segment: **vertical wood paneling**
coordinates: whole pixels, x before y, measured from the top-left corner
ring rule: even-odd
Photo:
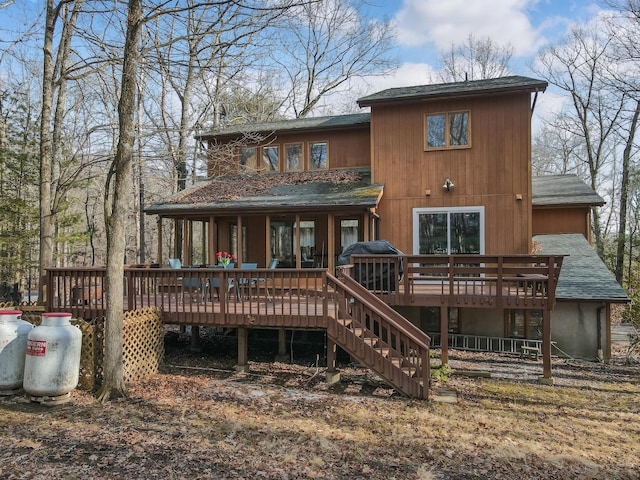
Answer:
[[[404,252],[412,252],[412,209],[417,208],[484,205],[485,209],[485,246],[488,254],[528,253],[531,233],[530,224],[530,145],[530,95],[525,93],[452,100],[441,100],[421,103],[374,107],[372,113],[372,167],[375,172],[375,181],[385,184],[384,194],[378,210],[381,217],[380,238],[388,239]],[[431,151],[423,151],[424,114],[428,113],[467,110],[471,112],[472,146],[468,149]],[[442,186],[447,177],[456,185],[449,193]],[[516,194],[523,194],[523,200],[516,200]],[[425,190],[430,190],[431,194],[425,196]]]

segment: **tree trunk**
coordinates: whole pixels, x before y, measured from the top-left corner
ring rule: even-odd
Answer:
[[[119,127],[119,138],[115,157],[108,175],[105,196],[105,212],[107,239],[106,302],[104,381],[97,395],[99,401],[104,402],[127,394],[124,378],[123,357],[124,264],[126,229],[126,220],[133,183],[132,163],[135,129],[135,108],[137,67],[139,60],[139,45],[142,22],[142,0],[129,0],[120,97],[118,105]]]
[[[636,129],[640,115],[640,101],[636,101],[636,106],[629,130],[629,134],[626,140],[623,156],[622,175],[620,199],[620,212],[618,224],[618,228],[615,271],[615,276],[618,283],[622,284],[623,278],[626,237],[629,179],[630,161],[633,149]]]
[[[45,296],[49,292],[45,292],[46,276],[46,270],[52,266],[53,260],[53,234],[54,228],[51,207],[52,155],[52,146],[50,126],[53,97],[53,37],[55,28],[56,14],[52,0],[47,0],[43,53],[43,73],[42,104],[40,134],[40,199],[39,203],[40,215],[40,240],[39,259],[40,277],[38,298],[41,303],[45,301]]]

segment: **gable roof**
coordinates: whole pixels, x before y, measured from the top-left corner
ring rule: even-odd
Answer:
[[[370,113],[360,113],[331,116],[302,118],[276,121],[250,123],[230,126],[226,128],[218,130],[213,130],[195,137],[198,139],[206,139],[214,137],[236,137],[244,134],[253,133],[257,133],[268,134],[274,132],[282,133],[301,132],[319,130],[342,129],[360,127],[367,127],[370,123]]]
[[[626,303],[630,301],[626,293],[586,239],[580,234],[556,234],[552,235],[535,235],[532,240],[540,245],[539,254],[569,254],[564,258],[556,291],[556,299],[560,301],[601,301],[613,303]]]
[[[556,206],[577,205],[600,206],[605,204],[604,199],[578,177],[572,174],[565,175],[548,175],[532,177],[532,204],[534,207],[539,206]]]
[[[357,100],[360,107],[369,106],[380,103],[401,101],[406,100],[433,99],[447,97],[458,97],[520,91],[531,92],[544,91],[548,85],[546,81],[520,76],[509,76],[497,78],[469,81],[406,87],[390,88],[361,98]]]
[[[371,169],[348,169],[264,174],[249,174],[225,176],[206,180],[163,201],[145,208],[147,214],[182,215],[187,213],[196,214],[230,214],[238,212],[247,213],[270,210],[285,211],[345,209],[362,209],[376,207],[383,193],[383,185],[371,184]]]

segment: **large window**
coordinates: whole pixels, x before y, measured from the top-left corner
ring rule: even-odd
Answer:
[[[254,147],[243,147],[240,151],[240,167],[241,171],[255,171],[257,166],[257,157],[256,153],[257,149]]]
[[[470,132],[469,111],[455,112],[431,114],[427,114],[425,120],[425,149],[462,148],[470,147]]]
[[[327,142],[314,142],[309,145],[309,170],[322,169],[327,169]]]
[[[262,148],[262,158],[263,168],[268,172],[275,171],[279,171],[279,150],[278,146],[266,146]]]
[[[505,338],[519,338],[535,340],[540,340],[542,337],[542,311],[538,310],[507,310],[505,313]]]
[[[287,144],[286,147],[286,162],[285,166],[287,171],[297,171],[303,169],[303,151],[302,144]]]
[[[447,209],[414,209],[414,254],[484,254],[484,207],[460,207]]]

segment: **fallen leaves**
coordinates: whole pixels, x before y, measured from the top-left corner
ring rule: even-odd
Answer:
[[[238,374],[214,356],[181,354],[178,368],[165,368],[164,373],[130,387],[130,397],[99,406],[90,395],[76,391],[70,404],[53,408],[17,401],[15,397],[0,400],[0,477],[10,479],[67,478],[201,478],[291,480],[296,479],[434,479],[527,478],[550,479],[595,478],[634,479],[640,466],[635,448],[640,442],[638,397],[637,369],[611,364],[606,374],[600,366],[562,364],[553,367],[561,380],[554,387],[543,387],[532,381],[503,378],[452,378],[447,386],[458,390],[457,404],[439,404],[410,400],[393,393],[371,373],[356,366],[341,366],[342,383],[327,387],[320,374],[309,381],[316,368],[254,361],[249,374]],[[472,362],[471,356],[459,355],[459,362]],[[498,365],[504,365],[509,359],[501,358]]]

